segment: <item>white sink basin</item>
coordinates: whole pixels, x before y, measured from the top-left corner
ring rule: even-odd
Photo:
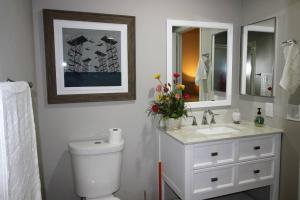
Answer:
[[[223,134],[230,133],[235,133],[240,131],[237,129],[236,129],[229,127],[223,126],[219,126],[221,127],[217,127],[205,128],[197,129],[196,132],[200,134],[211,135]]]

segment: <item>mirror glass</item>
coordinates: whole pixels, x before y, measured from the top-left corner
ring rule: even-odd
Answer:
[[[169,21],[168,46],[168,82],[172,82],[172,74],[176,72],[181,74],[179,81],[185,85],[185,92],[190,93],[190,98],[187,100],[192,108],[193,107],[218,106],[231,104],[231,82],[232,30],[232,25],[220,23],[207,23],[184,21]]]
[[[274,70],[275,60],[275,45],[276,23],[276,18],[272,18],[267,20],[261,21],[253,24],[247,25],[242,27],[242,56],[241,85],[241,94],[248,95],[269,97],[273,97],[274,92],[273,89]]]

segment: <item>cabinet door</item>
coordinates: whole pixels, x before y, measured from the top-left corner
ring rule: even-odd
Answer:
[[[222,141],[224,142],[211,143],[203,145],[195,145],[193,148],[193,169],[198,169],[200,168],[212,166],[220,164],[225,164],[229,163],[234,162],[235,158],[234,154],[235,146],[235,142],[233,141]]]
[[[243,139],[239,140],[239,160],[242,161],[255,159],[269,157],[274,156],[275,141],[275,137],[273,136],[267,136],[263,137],[259,137]]]
[[[272,160],[254,161],[256,162],[245,163],[238,166],[238,176],[237,174],[238,180],[238,184],[241,185],[255,182],[267,180],[274,178],[274,160],[270,159]]]
[[[234,186],[234,167],[230,166],[226,166],[228,167],[220,167],[208,170],[195,170],[193,176],[193,192],[194,194],[198,194],[208,192],[219,189],[222,189]]]

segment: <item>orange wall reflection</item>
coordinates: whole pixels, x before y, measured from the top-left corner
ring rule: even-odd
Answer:
[[[200,52],[199,44],[200,40],[200,28],[196,28],[182,33],[182,81],[183,83],[186,87],[185,91],[189,93],[191,96],[191,101],[198,101],[199,97],[199,89],[195,84],[195,76],[198,65],[199,58]]]

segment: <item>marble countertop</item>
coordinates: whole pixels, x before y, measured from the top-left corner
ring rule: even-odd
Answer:
[[[210,127],[208,125],[194,126],[184,126],[180,129],[175,130],[165,131],[165,133],[174,138],[180,142],[184,144],[190,144],[206,142],[213,141],[217,141],[227,139],[243,138],[244,137],[259,136],[268,135],[276,133],[283,133],[282,129],[273,128],[268,126],[260,127],[256,127],[253,123],[249,122],[241,122],[241,124],[235,124],[231,123],[217,124],[213,125],[213,127],[228,127],[238,130],[234,132],[223,133],[217,134],[210,134],[212,135],[207,134],[197,133],[197,129],[208,128]]]

